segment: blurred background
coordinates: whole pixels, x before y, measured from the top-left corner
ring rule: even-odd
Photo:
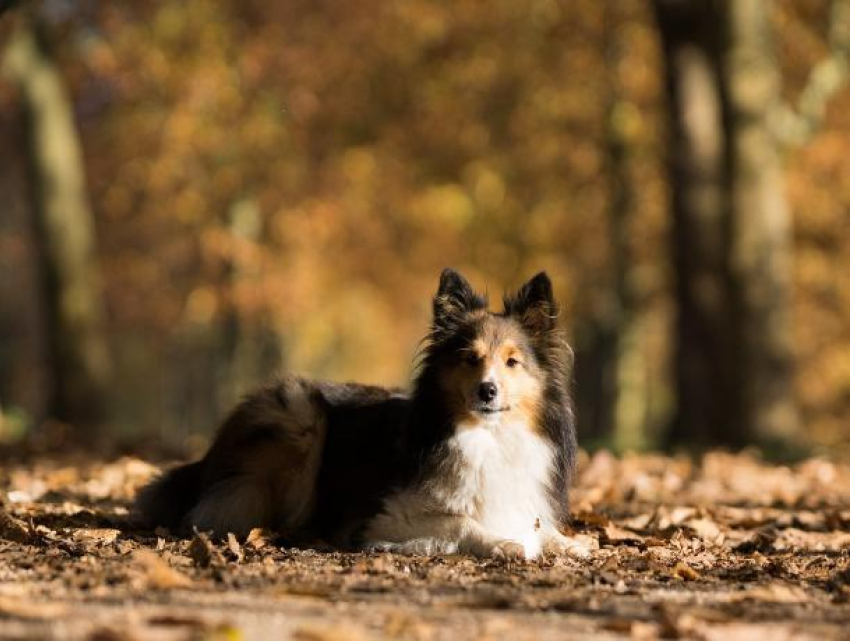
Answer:
[[[495,300],[542,268],[553,277],[575,355],[581,443],[587,446],[632,449],[758,445],[777,455],[846,449],[850,434],[850,114],[850,6],[839,0],[461,0],[453,1],[237,0],[1,2],[0,37],[0,440],[12,442],[61,428],[84,442],[95,435],[197,446],[238,396],[279,368],[324,378],[407,385],[413,353],[429,322],[430,299],[442,267],[455,266]]]

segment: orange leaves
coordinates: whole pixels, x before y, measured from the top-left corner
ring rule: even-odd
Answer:
[[[165,590],[175,588],[185,588],[191,586],[191,579],[172,567],[155,552],[141,548],[134,553],[134,559],[142,571],[141,578],[145,585],[155,589]]]
[[[360,314],[382,328],[380,351],[369,341],[290,362],[316,376],[369,376],[378,358],[384,382],[402,383],[409,373],[410,349],[423,333],[433,278],[445,265],[463,266],[494,293],[543,268],[555,275],[569,330],[582,330],[606,322],[613,304],[612,190],[610,134],[625,143],[621,181],[631,196],[622,240],[638,296],[646,413],[650,428],[663,424],[669,407],[670,303],[667,198],[664,170],[663,93],[658,33],[646,3],[532,2],[446,3],[245,3],[188,1],[179,3],[100,3],[85,16],[69,9],[56,44],[75,97],[96,221],[112,332],[122,351],[129,335],[141,337],[147,349],[118,359],[146,372],[161,371],[169,353],[187,348],[183,336],[206,324],[208,351],[216,351],[222,309],[238,318],[257,319],[289,345],[317,340],[313,334],[350,336],[363,331]],[[797,389],[805,411],[806,438],[838,445],[847,434],[850,289],[845,212],[850,201],[846,92],[832,102],[824,129],[806,147],[789,154],[788,183],[797,236],[795,312],[800,370]],[[795,94],[826,47],[822,10],[793,0],[776,5],[783,79]],[[264,225],[251,243],[228,231],[230,208],[245,199],[253,202]],[[152,406],[159,389],[119,380],[119,395],[141,396]],[[354,315],[335,302],[362,288],[371,293]],[[226,266],[235,262],[252,270],[245,282],[232,286]],[[330,330],[315,332],[305,317]]]

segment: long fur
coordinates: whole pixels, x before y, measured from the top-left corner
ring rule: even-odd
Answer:
[[[135,511],[146,524],[244,534],[254,527],[276,528],[297,541],[320,538],[342,547],[382,549],[410,553],[462,552],[480,556],[530,557],[570,547],[562,532],[568,513],[568,490],[576,452],[574,416],[569,392],[572,352],[556,326],[557,309],[548,277],[541,272],[505,301],[502,312],[487,312],[487,303],[457,271],[444,270],[433,304],[433,322],[423,348],[419,371],[411,392],[347,383],[314,382],[292,376],[280,379],[246,398],[225,421],[208,453],[199,461],[173,469],[140,492]],[[495,397],[485,402],[480,398],[485,383],[492,385]]]

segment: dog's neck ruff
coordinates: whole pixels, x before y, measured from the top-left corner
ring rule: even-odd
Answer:
[[[461,424],[447,443],[447,456],[455,478],[439,491],[440,483],[435,483],[432,487],[449,508],[473,517],[489,531],[498,536],[521,542],[531,557],[538,555],[540,547],[538,532],[541,522],[554,528],[555,518],[551,503],[549,486],[555,455],[552,445],[519,417],[506,413],[487,417],[483,420]]]

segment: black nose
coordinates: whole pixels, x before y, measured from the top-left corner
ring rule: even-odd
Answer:
[[[479,399],[486,402],[492,401],[496,397],[497,393],[497,387],[495,383],[486,381],[481,383],[478,392]]]

